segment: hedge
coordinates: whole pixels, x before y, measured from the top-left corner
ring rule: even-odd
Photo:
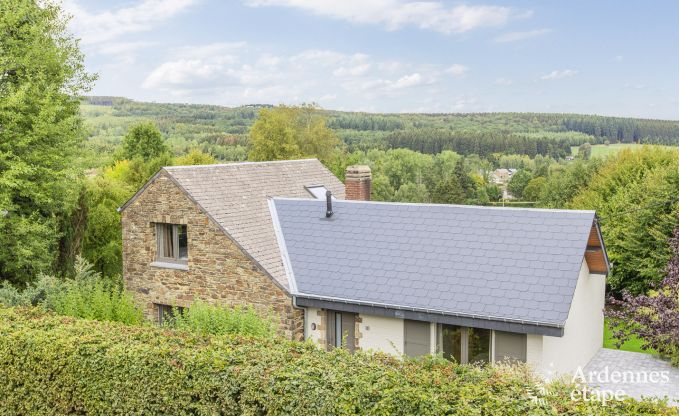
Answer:
[[[539,387],[525,368],[460,366],[440,359],[402,360],[380,354],[358,353],[352,355],[344,351],[325,352],[311,344],[274,339],[270,340],[220,336],[201,336],[155,327],[132,327],[110,322],[97,322],[55,315],[35,309],[0,309],[0,414],[7,415],[153,415],[157,414],[176,415],[289,415],[528,415],[633,415],[679,414],[661,403],[626,401],[605,405],[570,400],[570,386],[550,385],[550,392],[539,400],[529,400],[529,392],[540,396]]]

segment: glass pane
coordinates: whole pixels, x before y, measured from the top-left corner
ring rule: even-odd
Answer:
[[[486,329],[472,328],[468,328],[468,351],[469,363],[488,363],[490,355],[491,331]]]
[[[449,360],[454,360],[458,363],[461,363],[461,352],[462,328],[458,326],[448,325],[442,325],[441,334],[441,344],[443,357]]]
[[[173,248],[174,243],[173,234],[173,229],[172,225],[168,224],[158,224],[158,233],[159,239],[158,256],[162,258],[173,258]]]
[[[335,313],[335,347],[341,347],[342,345],[343,338],[342,329],[342,314],[340,313]]]
[[[179,249],[178,256],[179,260],[188,260],[188,249],[187,228],[186,224],[177,226],[178,232],[178,245]]]

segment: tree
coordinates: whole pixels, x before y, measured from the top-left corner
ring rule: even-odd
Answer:
[[[666,270],[666,275],[660,283],[653,286],[655,290],[636,296],[632,295],[629,291],[624,290],[622,300],[610,299],[613,308],[607,309],[606,314],[611,320],[611,324],[614,329],[614,335],[618,340],[618,348],[633,335],[643,340],[642,349],[652,348],[661,353],[671,357],[674,365],[679,367],[679,229],[674,229],[674,236],[670,241],[672,255]]]
[[[523,198],[527,201],[538,201],[546,185],[547,181],[546,177],[537,177],[530,180],[526,186],[523,191]]]
[[[0,112],[0,214],[0,238],[2,245],[0,252],[0,277],[17,282],[28,282],[42,272],[53,268],[59,255],[59,244],[70,217],[76,208],[81,188],[81,174],[75,161],[84,133],[79,108],[79,96],[88,90],[95,78],[84,70],[83,58],[76,41],[67,29],[67,21],[56,4],[49,1],[19,0],[0,1]]]
[[[145,162],[149,160],[160,156],[168,151],[167,147],[164,142],[161,133],[153,122],[147,121],[135,124],[129,129],[127,134],[123,139],[123,157],[129,160],[139,157]]]
[[[508,190],[514,198],[522,199],[524,190],[532,178],[532,174],[526,170],[520,170],[512,175],[511,179],[507,185]]]
[[[491,184],[486,186],[486,193],[488,197],[490,202],[495,202],[499,201],[502,197],[502,190],[498,185],[494,184]]]
[[[457,180],[464,193],[466,201],[475,197],[476,187],[474,181],[471,177],[467,171],[464,159],[460,159],[456,164],[453,173]]]
[[[414,183],[410,182],[402,185],[394,195],[394,201],[398,202],[402,202],[419,203],[429,202],[429,193],[425,185],[421,183]]]
[[[596,210],[600,219],[601,227],[610,260],[614,265],[608,278],[611,289],[617,294],[626,289],[634,294],[645,293],[651,285],[662,281],[671,252],[668,242],[674,229],[679,226],[679,202],[675,200],[679,192],[679,152],[675,149],[648,146],[637,150],[624,150],[614,157],[610,157],[589,182],[566,206],[567,208]]]
[[[449,175],[437,183],[432,196],[432,200],[434,203],[455,204],[462,204],[466,202],[467,196],[459,182],[457,175]]]
[[[174,165],[182,166],[195,165],[205,165],[218,163],[212,155],[204,153],[197,149],[192,149],[188,154],[175,158],[173,162]]]
[[[255,161],[296,159],[307,157],[315,157],[323,161],[329,161],[341,143],[332,130],[327,127],[326,118],[321,115],[319,109],[312,105],[305,105],[297,107],[282,105],[274,108],[261,110],[257,119],[251,128],[250,133],[251,148],[248,159]]]
[[[579,146],[578,151],[578,157],[582,159],[583,160],[589,160],[591,157],[592,151],[592,147],[590,143],[584,143]]]

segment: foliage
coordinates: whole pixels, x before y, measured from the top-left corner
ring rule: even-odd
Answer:
[[[239,335],[263,338],[272,338],[275,333],[274,323],[269,319],[261,316],[251,308],[245,307],[213,306],[200,301],[196,301],[181,313],[175,311],[172,318],[168,320],[168,326],[175,329],[182,330],[202,335]]]
[[[216,159],[212,155],[204,153],[197,149],[192,149],[187,155],[175,158],[174,164],[179,166],[198,165],[202,165],[213,164],[217,163]]]
[[[611,158],[590,182],[566,207],[578,209],[594,209],[600,217],[600,223],[610,259],[614,265],[608,282],[616,293],[624,288],[636,294],[645,292],[652,283],[658,283],[663,278],[670,255],[669,239],[675,227],[679,226],[679,204],[676,200],[679,190],[679,152],[667,148],[645,147],[636,151],[626,150]]]
[[[556,382],[548,386],[549,394],[541,393],[541,384],[524,367],[494,366],[481,367],[460,365],[436,358],[403,360],[379,354],[360,352],[352,355],[341,349],[326,352],[311,344],[275,339],[258,339],[224,336],[202,336],[148,327],[133,327],[47,315],[36,310],[0,309],[0,406],[6,414],[86,414],[93,415],[162,414],[185,415],[195,414],[252,415],[306,414],[327,415],[479,415],[483,414],[598,415],[677,415],[677,410],[655,402],[615,401],[606,404],[570,400],[571,386]],[[542,400],[530,400],[532,394]]]
[[[249,155],[250,160],[259,161],[296,159],[308,157],[315,157],[323,161],[329,160],[338,147],[340,142],[334,132],[327,127],[325,117],[321,116],[319,111],[316,107],[310,105],[296,106],[281,106],[274,108],[261,110],[257,119],[250,130],[251,148]]]
[[[632,334],[628,334],[628,338],[622,343],[615,337],[614,332],[617,328],[611,328],[610,318],[605,318],[604,325],[604,338],[603,347],[609,349],[619,349],[625,351],[637,352],[655,355],[659,354],[655,350],[648,348],[644,350],[642,347],[644,345],[645,341]]]
[[[409,182],[404,184],[398,189],[394,195],[394,200],[401,202],[420,203],[424,202],[428,202],[430,199],[429,193],[425,185],[421,183],[415,183]]]
[[[152,159],[159,157],[168,151],[161,133],[153,122],[148,121],[137,123],[131,127],[126,135],[123,139],[122,150],[124,158],[130,160],[139,157],[146,162]]]
[[[463,204],[465,201],[467,196],[457,176],[455,175],[449,175],[441,180],[436,187],[433,194],[432,201],[436,203],[455,204]]]
[[[507,186],[509,192],[516,198],[523,199],[524,195],[524,190],[533,177],[532,173],[526,170],[520,170],[513,174]]]
[[[17,282],[27,282],[40,272],[51,270],[58,256],[59,242],[67,219],[76,206],[80,189],[78,171],[73,163],[83,136],[78,95],[88,90],[94,78],[85,72],[82,55],[77,48],[77,42],[68,32],[66,19],[62,16],[58,5],[49,1],[37,2],[30,0],[8,0],[0,3],[0,111],[0,230],[3,246],[0,252],[0,277]]]
[[[124,291],[122,283],[104,279],[99,273],[94,271],[91,264],[80,258],[76,263],[76,274],[74,280],[64,280],[65,290],[59,291],[55,299],[49,301],[53,306],[54,312],[63,315],[94,320],[119,322],[129,325],[137,325],[141,323],[143,318],[142,311],[135,306],[131,293]]]
[[[603,166],[603,162],[599,159],[587,162],[578,159],[566,166],[559,166],[551,171],[546,184],[539,198],[538,205],[548,208],[564,208],[579,193],[583,191],[592,178],[598,173],[599,169]]]
[[[7,306],[39,306],[46,310],[53,311],[61,315],[71,316],[96,320],[121,322],[130,325],[140,324],[142,320],[142,312],[134,305],[131,295],[123,290],[122,282],[104,278],[93,269],[92,265],[82,258],[77,258],[75,265],[75,277],[71,279],[58,279],[51,276],[43,275],[34,283],[30,284],[22,291],[5,282],[0,288],[0,304]]]
[[[589,143],[584,143],[579,146],[579,147],[577,156],[580,158],[584,160],[588,160],[591,158],[592,152],[592,145]]]
[[[672,358],[673,365],[679,366],[679,228],[676,228],[671,243],[672,255],[666,270],[666,277],[649,294],[633,295],[628,291],[624,290],[622,300],[610,299],[614,308],[607,309],[607,314],[614,329],[614,335],[618,340],[618,347],[628,340],[632,334],[644,341],[643,349],[651,348]]]
[[[522,195],[523,199],[529,201],[536,201],[539,199],[545,188],[548,180],[544,177],[535,177],[529,181],[523,190]]]

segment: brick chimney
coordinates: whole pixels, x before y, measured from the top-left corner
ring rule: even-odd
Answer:
[[[360,200],[369,201],[371,198],[371,186],[372,176],[370,167],[365,165],[353,165],[346,168],[345,183],[345,195],[347,200]]]

